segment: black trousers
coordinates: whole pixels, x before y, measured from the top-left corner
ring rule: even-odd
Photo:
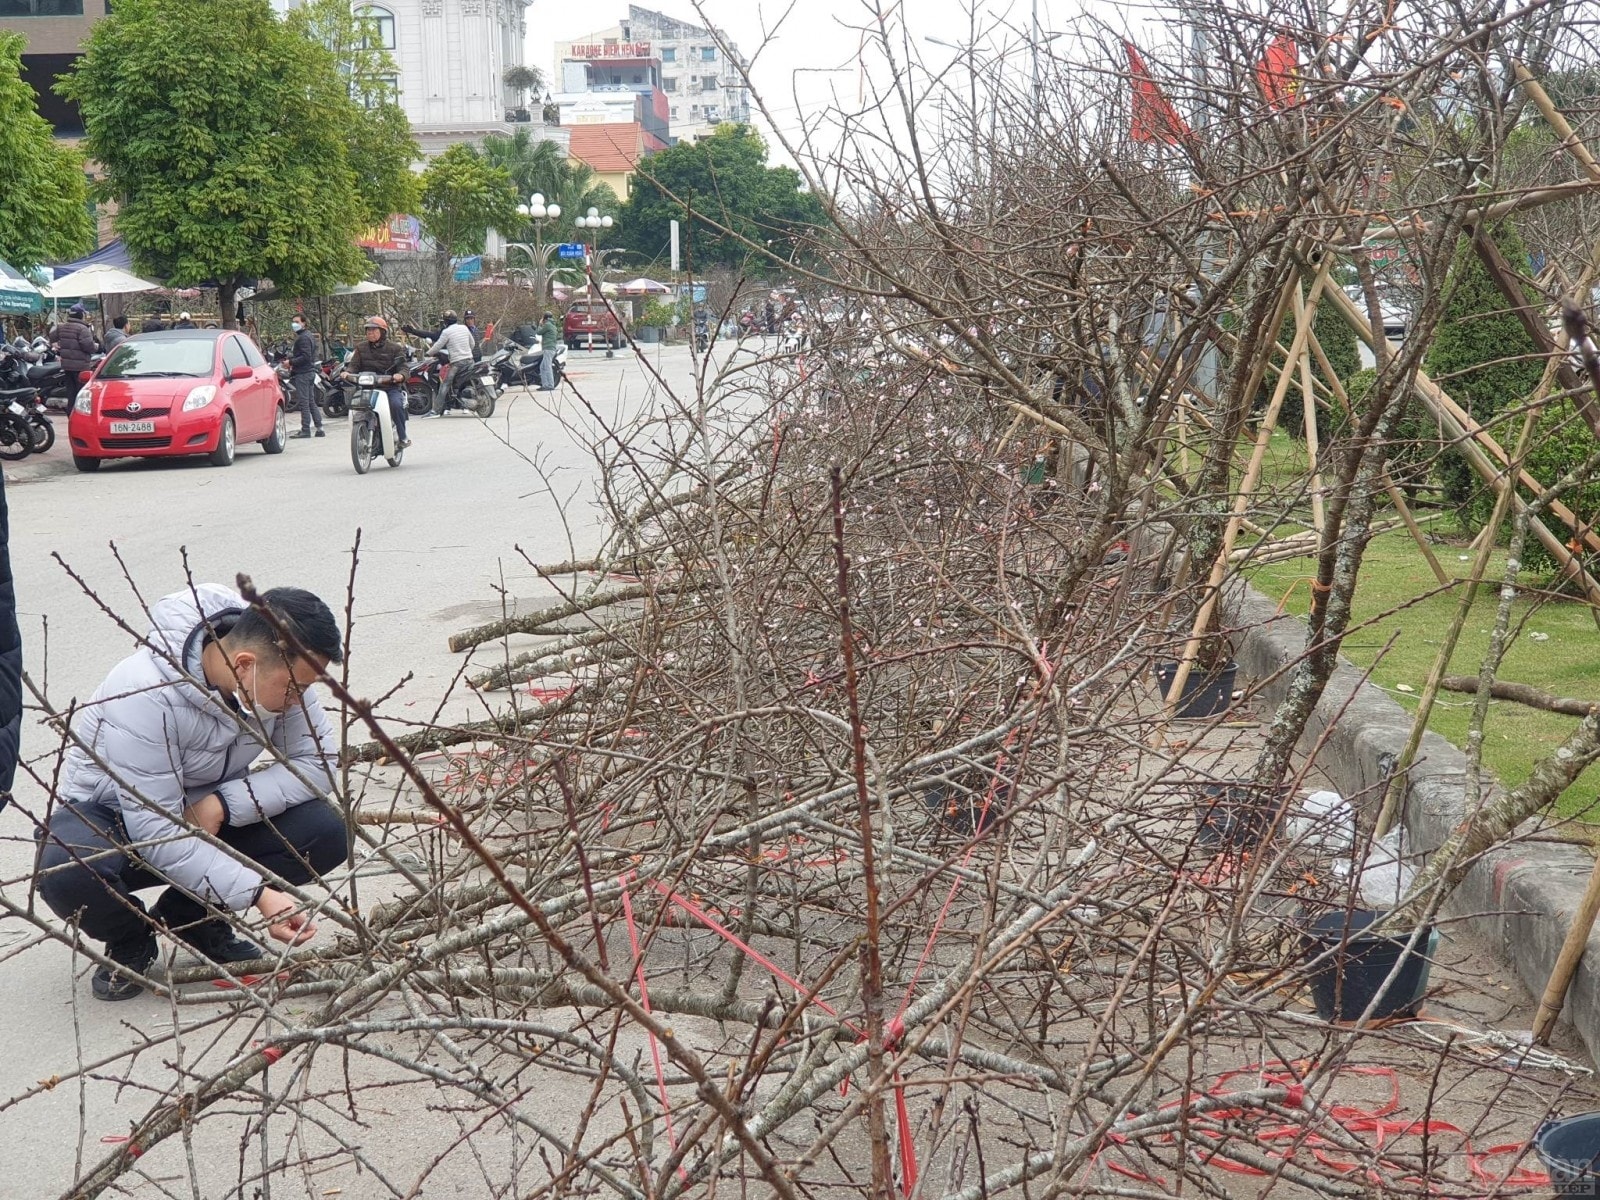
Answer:
[[[53,812],[40,852],[38,873],[39,895],[63,922],[76,919],[85,936],[111,945],[138,941],[151,933],[151,915],[134,893],[170,883],[145,865],[126,846],[127,838],[119,815],[104,805],[63,805]],[[276,818],[240,827],[224,826],[217,837],[256,864],[298,886],[342,864],[348,851],[344,818],[326,800],[316,799],[290,808]],[[223,914],[173,885],[155,903],[155,919],[170,930],[179,931],[222,918]]]
[[[323,428],[323,419],[321,411],[315,401],[315,372],[305,372],[292,375],[291,380],[297,400],[297,405],[301,418],[301,431],[309,432],[314,421],[317,428]]]

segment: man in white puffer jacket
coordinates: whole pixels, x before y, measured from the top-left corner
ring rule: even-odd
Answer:
[[[339,627],[323,600],[300,588],[274,588],[260,597],[279,625],[294,636],[281,642],[271,621],[232,590],[214,584],[162,598],[151,610],[154,627],[145,645],[113,669],[89,703],[77,712],[57,806],[42,837],[38,879],[40,895],[62,920],[75,921],[86,937],[106,943],[106,957],[127,970],[102,966],[93,974],[93,994],[106,1001],[132,998],[157,954],[155,930],[161,927],[211,963],[230,963],[265,957],[263,948],[236,934],[224,912],[258,909],[272,938],[291,944],[308,939],[316,929],[290,896],[267,882],[263,870],[299,886],[346,859],[345,821],[325,797],[332,789],[336,742],[329,722],[310,686],[327,664],[343,661]],[[149,912],[133,892],[171,884]],[[270,748],[273,761],[253,773],[249,766]],[[306,658],[289,653],[294,640],[307,651]],[[235,854],[204,839],[202,829]]]

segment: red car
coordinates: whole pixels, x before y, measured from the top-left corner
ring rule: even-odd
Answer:
[[[206,455],[215,466],[231,465],[239,443],[258,442],[269,455],[282,452],[287,438],[287,419],[277,376],[251,338],[234,330],[190,329],[139,334],[123,341],[101,362],[77,394],[67,425],[75,467],[84,472],[96,471],[106,458]]]
[[[570,349],[581,349],[593,345],[614,349],[624,345],[623,328],[616,315],[603,300],[592,299],[573,302],[566,312],[563,325],[563,336]]]

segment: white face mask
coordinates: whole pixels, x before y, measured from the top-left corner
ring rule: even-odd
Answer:
[[[292,329],[296,332],[301,332],[304,328],[302,323],[297,321],[292,323]]]
[[[273,713],[252,700],[258,672],[254,670],[248,687],[244,686],[242,676],[234,693],[235,700],[242,714],[252,717],[258,724],[264,725],[276,718],[277,714]]]

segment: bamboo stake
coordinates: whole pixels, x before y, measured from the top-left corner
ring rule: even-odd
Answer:
[[[1165,698],[1165,714],[1152,736],[1153,745],[1159,746],[1164,740],[1164,727],[1173,719],[1179,700],[1190,676],[1207,628],[1220,598],[1222,584],[1229,567],[1229,557],[1260,475],[1267,448],[1292,376],[1289,372],[1282,372],[1260,425],[1252,454],[1224,531],[1223,544],[1211,567],[1203,599],[1184,647],[1179,665]],[[1318,270],[1311,289],[1311,304],[1315,304],[1322,293],[1333,259],[1327,254]],[[1302,310],[1297,313],[1297,326],[1290,357],[1302,352],[1309,329]],[[1299,293],[1303,281],[1300,274],[1292,274],[1286,285],[1286,296],[1277,308],[1281,314]],[[1251,375],[1258,379],[1265,366]]]
[[[1321,481],[1318,469],[1319,447],[1314,388],[1309,347],[1312,327],[1315,319],[1315,308],[1308,313],[1301,291],[1297,288],[1293,297],[1297,321],[1306,328],[1305,346],[1299,358],[1301,383],[1304,431],[1310,475],[1312,518],[1313,527],[1320,535],[1325,527],[1325,515]]]
[[[1533,1042],[1537,1045],[1548,1044],[1554,1026],[1562,1010],[1567,993],[1585,950],[1600,907],[1600,859],[1597,860],[1541,998],[1532,1028]]]

